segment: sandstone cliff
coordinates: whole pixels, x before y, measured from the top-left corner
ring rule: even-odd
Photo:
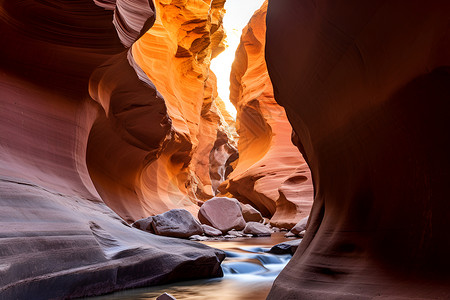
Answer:
[[[155,22],[155,9],[171,8],[163,1],[155,7],[151,1],[68,0],[51,2],[21,1],[0,1],[0,37],[3,43],[0,49],[0,240],[0,299],[41,299],[86,296],[115,290],[190,278],[221,275],[219,264],[224,254],[193,242],[169,239],[151,235],[129,227],[114,211],[130,219],[169,208],[168,193],[178,196],[170,200],[182,206],[195,207],[191,200],[180,198],[193,189],[192,195],[200,193],[191,186],[215,184],[191,166],[189,154],[202,147],[215,149],[217,140],[222,141],[218,151],[227,157],[222,130],[225,120],[219,113],[221,105],[214,102],[214,76],[207,74],[206,62],[199,71],[195,63],[182,61],[175,67],[160,62],[154,64],[154,72],[173,72],[173,79],[190,81],[191,76],[181,77],[182,71],[199,77],[196,87],[202,88],[192,98],[192,108],[183,108],[181,100],[174,99],[147,76],[151,67],[140,61],[146,54],[140,50],[152,34],[145,34]],[[193,32],[202,36],[192,52],[198,60],[202,50],[206,61],[220,48],[220,1],[210,2],[189,1],[201,4],[202,14],[206,10],[203,5],[212,5],[206,16],[189,15]],[[162,47],[177,47],[176,36],[161,36]],[[212,123],[210,133],[199,139],[199,128]],[[154,183],[161,187],[161,197],[154,197]],[[190,91],[179,91],[173,93],[186,95]],[[179,186],[190,182],[184,190]],[[144,34],[143,41],[134,42]],[[208,168],[207,175],[216,171]]]
[[[106,113],[104,121],[98,120],[90,136],[88,151],[88,166],[96,188],[106,203],[124,218],[130,221],[156,214],[175,208],[184,208],[196,215],[198,200],[205,200],[215,195],[218,184],[224,179],[224,168],[213,165],[220,156],[219,164],[225,165],[228,158],[236,152],[232,136],[226,130],[233,122],[226,114],[217,92],[215,75],[209,70],[210,59],[223,50],[224,32],[222,26],[224,1],[155,1],[156,17],[154,25],[133,45],[128,57],[139,75],[156,92],[151,96],[165,103],[166,111],[156,106],[144,108],[142,101],[126,104],[122,101],[117,103],[116,109],[107,106],[102,98],[106,91],[97,92],[93,97],[102,104]],[[136,153],[136,147],[144,150],[141,155]],[[130,83],[120,82],[125,88]],[[141,145],[150,141],[152,145]]]
[[[291,136],[292,129],[288,121],[283,108],[278,105],[274,99],[272,84],[268,74],[264,56],[265,46],[265,22],[267,7],[267,0],[260,9],[255,12],[248,25],[244,28],[233,65],[230,77],[230,99],[237,109],[237,122],[239,158],[234,170],[220,188],[222,193],[231,195],[244,203],[251,204],[266,216],[271,218],[271,224],[278,227],[291,228],[302,218],[308,215],[312,206],[313,190],[310,172],[308,167],[298,150],[292,143]]]
[[[269,1],[267,20],[266,59],[277,102],[283,106],[298,137],[299,147],[311,168],[315,189],[315,198],[308,231],[294,257],[274,283],[269,299],[412,298],[450,298],[449,260],[450,244],[450,215],[448,195],[450,139],[448,133],[450,114],[450,3],[446,1],[355,1],[337,2],[332,0],[308,1]]]

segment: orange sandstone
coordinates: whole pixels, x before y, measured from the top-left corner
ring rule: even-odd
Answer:
[[[177,1],[155,1],[156,19],[152,27],[133,45],[128,57],[142,80],[155,90],[155,97],[161,100],[166,109],[138,113],[140,103],[124,110],[134,109],[136,118],[122,118],[119,126],[126,126],[126,135],[130,132],[138,132],[138,139],[158,131],[158,136],[164,135],[159,144],[153,143],[148,152],[139,154],[123,143],[123,139],[114,141],[111,137],[106,141],[94,138],[99,135],[92,135],[92,150],[87,154],[90,171],[97,189],[109,206],[127,220],[131,221],[177,208],[185,208],[197,216],[198,202],[211,198],[216,194],[218,184],[224,180],[225,171],[224,167],[229,157],[236,152],[232,135],[228,133],[227,128],[233,125],[231,119],[226,117],[222,102],[217,93],[215,75],[209,70],[210,60],[224,49],[224,31],[222,26],[223,8],[224,1],[185,1],[181,4]],[[108,132],[107,126],[100,125],[100,133]],[[108,148],[100,151],[94,150],[103,148],[106,144]],[[164,131],[159,130],[160,125],[164,127]]]
[[[264,56],[265,42],[265,21],[267,6],[267,0],[263,5],[254,15],[243,31],[240,44],[236,52],[236,57],[232,67],[231,77],[230,98],[237,109],[237,122],[239,158],[235,169],[229,176],[228,180],[221,185],[221,192],[230,194],[244,203],[252,204],[266,216],[271,218],[271,224],[280,227],[291,228],[302,218],[308,215],[312,204],[313,191],[310,172],[307,165],[298,150],[291,142],[291,134],[292,130],[283,108],[275,102],[272,86],[267,70]]]

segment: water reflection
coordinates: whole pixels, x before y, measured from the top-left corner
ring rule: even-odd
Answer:
[[[143,300],[153,299],[165,292],[171,294],[178,300],[186,299],[193,300],[209,300],[213,299],[226,300],[254,300],[265,299],[275,278],[288,262],[292,255],[277,255],[266,253],[271,246],[287,240],[282,233],[275,233],[271,237],[251,238],[243,238],[221,241],[215,241],[201,242],[212,247],[219,248],[226,252],[227,257],[222,264],[224,274],[224,278],[219,278],[200,280],[180,282],[168,285],[129,290],[115,293],[101,297],[90,298],[95,300],[118,299],[124,300],[137,299]]]

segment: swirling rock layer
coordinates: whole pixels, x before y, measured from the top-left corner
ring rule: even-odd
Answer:
[[[293,258],[274,283],[268,299],[393,298],[450,298],[449,260],[450,242],[448,238],[450,214],[448,196],[450,138],[448,134],[448,121],[450,117],[450,21],[448,14],[450,7],[448,1],[376,1],[372,2],[350,1],[338,4],[334,1],[300,1],[287,0],[268,2],[266,59],[277,102],[285,107],[288,117],[298,137],[299,147],[310,166],[315,187],[315,198],[307,233]]]
[[[195,216],[198,210],[197,201],[213,197],[219,183],[223,181],[225,171],[222,167],[230,156],[236,152],[233,142],[226,129],[232,122],[227,118],[221,99],[217,97],[216,78],[209,68],[211,58],[223,49],[224,32],[222,27],[223,1],[192,1],[155,1],[156,18],[153,25],[132,47],[127,58],[140,78],[150,87],[136,86],[133,90],[139,95],[131,95],[127,88],[131,83],[127,79],[111,83],[109,79],[121,69],[118,58],[107,62],[107,69],[101,69],[92,77],[91,90],[95,99],[101,103],[106,112],[105,117],[98,118],[89,138],[88,157],[89,170],[98,191],[107,204],[127,220],[131,221],[177,208],[185,208]],[[132,101],[123,101],[121,96],[134,96]],[[112,83],[116,87],[111,93]],[[122,57],[123,65],[128,63]],[[124,75],[125,79],[133,75]]]
[[[39,299],[77,297],[109,292],[115,290],[195,277],[216,276],[221,274],[219,263],[224,256],[215,250],[189,241],[180,241],[151,235],[128,226],[108,205],[123,216],[136,216],[159,208],[150,207],[150,200],[139,198],[141,174],[148,164],[159,158],[173,131],[173,126],[164,100],[124,46],[129,46],[155,22],[153,4],[146,1],[69,1],[0,1],[0,37],[3,42],[0,52],[0,221],[0,299]]]
[[[313,191],[310,172],[308,167],[298,150],[291,142],[291,134],[292,130],[285,114],[284,109],[275,102],[271,83],[264,58],[265,42],[265,22],[267,7],[267,0],[263,5],[254,15],[243,31],[240,44],[237,50],[230,77],[230,98],[237,109],[237,129],[239,136],[238,148],[240,156],[234,171],[230,174],[227,181],[223,183],[220,189],[223,193],[228,193],[242,202],[251,204],[267,217],[271,217],[271,224],[278,227],[291,228],[302,218],[308,215],[312,205]]]

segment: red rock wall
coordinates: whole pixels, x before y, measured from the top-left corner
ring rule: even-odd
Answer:
[[[0,127],[0,299],[46,299],[87,296],[127,288],[162,283],[188,277],[200,277],[220,275],[219,260],[224,257],[215,250],[187,241],[170,240],[170,250],[166,238],[153,236],[130,227],[115,213],[105,203],[123,216],[137,216],[160,208],[160,202],[155,201],[155,209],[150,201],[143,201],[138,196],[143,169],[171,147],[168,136],[175,133],[165,101],[136,63],[126,48],[150,28],[155,19],[153,3],[146,1],[112,1],[69,0],[49,2],[37,1],[0,1]]]
[[[151,97],[164,102],[167,112],[155,104],[147,109],[142,107],[142,102],[127,105],[121,102],[118,113],[105,108],[108,120],[114,119],[115,125],[104,125],[100,120],[98,131],[95,126],[89,139],[88,166],[96,187],[109,206],[126,219],[130,221],[182,207],[196,215],[198,210],[197,202],[213,197],[218,184],[210,177],[217,177],[223,182],[223,172],[216,173],[210,167],[210,153],[218,151],[214,147],[216,140],[225,133],[230,119],[226,120],[220,99],[217,95],[216,80],[214,75],[209,69],[210,59],[223,50],[224,31],[222,27],[223,7],[224,1],[186,1],[181,5],[176,1],[155,1],[156,19],[153,25],[133,46],[128,59],[134,61],[135,67],[152,88],[157,90]],[[225,135],[227,140],[221,152],[225,160],[232,154],[236,152],[231,135]],[[113,136],[118,132],[127,136],[128,140],[113,138],[104,132],[110,132]],[[140,138],[149,141],[152,145],[141,145]],[[136,147],[145,150],[138,154]],[[125,86],[129,86],[129,82],[121,82]]]
[[[267,24],[266,59],[277,102],[284,106],[291,124],[298,136],[299,146],[311,169],[316,193],[308,230],[296,254],[274,283],[269,299],[387,298],[450,298],[449,286],[450,216],[448,195],[450,139],[448,133],[450,114],[450,4],[446,1],[313,1],[269,1]]]
[[[240,44],[237,50],[230,77],[230,98],[237,109],[237,122],[239,158],[235,169],[229,176],[227,181],[222,184],[221,191],[238,199],[242,202],[251,204],[266,216],[271,218],[271,224],[278,227],[291,228],[303,217],[308,216],[312,204],[313,190],[310,173],[307,165],[296,147],[292,144],[291,137],[292,129],[288,121],[283,108],[275,102],[271,82],[268,74],[264,57],[265,41],[265,22],[267,7],[267,0],[254,15],[243,31]]]

